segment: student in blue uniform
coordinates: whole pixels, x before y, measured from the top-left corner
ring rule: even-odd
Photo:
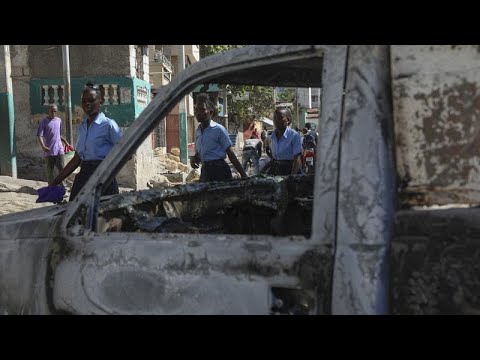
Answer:
[[[79,166],[82,168],[76,176],[72,188],[69,201],[73,200],[86,183],[95,170],[117,142],[122,136],[121,130],[115,121],[106,117],[103,112],[100,112],[100,108],[103,103],[100,90],[91,83],[87,83],[82,95],[82,108],[87,116],[80,125],[79,129],[75,155],[55,179],[49,185],[57,185],[67,177]],[[103,191],[101,195],[111,195],[120,193],[118,187],[115,177]]]
[[[195,115],[199,124],[195,134],[195,144],[196,154],[191,160],[191,167],[198,168],[201,161],[202,164],[200,182],[217,181],[225,181],[232,180],[232,174],[229,166],[224,159],[228,155],[231,162],[243,178],[247,178],[247,175],[234,153],[233,154],[232,145],[227,130],[221,125],[211,119],[215,111],[215,106],[209,99],[207,94],[202,93],[197,96],[195,108]]]
[[[271,135],[272,160],[261,170],[269,175],[288,175],[301,173],[301,155],[302,151],[301,138],[297,131],[290,128],[290,125],[292,121],[292,114],[288,108],[276,108],[273,121],[275,128]]]

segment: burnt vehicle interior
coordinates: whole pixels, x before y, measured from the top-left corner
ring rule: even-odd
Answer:
[[[283,177],[270,177],[259,174],[248,180],[234,180],[230,182],[206,183],[196,183],[134,192],[115,196],[101,203],[99,210],[99,232],[121,231],[126,232],[198,233],[227,234],[258,234],[282,236],[293,235],[302,235],[309,238],[311,232],[314,174]]]
[[[137,191],[102,198],[98,205],[98,216],[95,220],[96,233],[113,232],[181,233],[214,234],[252,234],[281,236],[298,235],[309,238],[311,234],[313,204],[314,174],[294,176],[274,177],[258,174],[246,180],[234,180],[230,182],[197,183]],[[305,59],[304,54],[300,54],[287,61],[271,60],[260,66],[250,66],[238,71],[221,73],[218,77],[209,79],[209,83],[236,85],[274,86],[291,87],[321,87],[322,81],[323,59],[318,50],[312,51],[312,57]],[[151,103],[144,112],[155,108],[156,103]],[[152,122],[149,126],[154,125],[158,122]],[[195,119],[195,126],[199,125]],[[197,82],[194,86],[201,84]]]

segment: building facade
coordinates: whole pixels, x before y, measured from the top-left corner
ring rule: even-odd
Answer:
[[[166,85],[179,69],[178,62],[178,45],[166,45],[159,49],[157,45],[69,45],[70,77],[71,81],[72,137],[75,146],[79,127],[84,115],[80,103],[82,90],[89,80],[100,87],[104,101],[102,109],[106,116],[114,119],[125,132],[150,102],[152,85],[157,87]],[[0,58],[2,72],[0,83],[5,99],[12,99],[12,106],[0,106],[1,117],[7,120],[14,117],[14,132],[2,131],[0,143],[10,144],[0,151],[7,160],[16,159],[19,178],[35,180],[45,180],[43,154],[37,142],[36,135],[38,124],[47,114],[48,105],[56,104],[59,110],[58,116],[65,120],[65,105],[62,45],[11,45],[9,56],[11,72],[11,91],[7,92],[6,55]],[[162,133],[155,131],[151,138],[146,139],[119,174],[118,179],[120,185],[137,189],[147,188],[147,181],[156,174],[153,149],[162,145],[166,148],[167,130]],[[198,61],[198,45],[184,45],[186,65]],[[193,123],[193,100],[188,99],[186,112],[191,116]],[[169,62],[164,54],[158,54],[162,48],[173,61]],[[1,174],[10,175],[5,165],[0,170]],[[171,114],[179,116],[179,106]],[[8,125],[7,121],[2,121],[2,125]],[[10,140],[6,133],[15,138]]]

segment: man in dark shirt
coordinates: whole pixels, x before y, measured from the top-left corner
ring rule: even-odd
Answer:
[[[257,138],[252,134],[251,138],[245,141],[242,153],[242,165],[245,170],[247,165],[247,164],[250,159],[252,159],[255,169],[255,173],[259,173],[259,161],[261,157],[262,151],[262,141]]]

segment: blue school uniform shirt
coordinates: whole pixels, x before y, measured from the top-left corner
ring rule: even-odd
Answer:
[[[117,142],[121,138],[122,134],[121,130],[113,119],[110,119],[105,116],[103,112],[100,112],[89,128],[87,125],[88,118],[84,119],[80,125],[76,150],[82,161],[103,160]]]
[[[226,151],[232,144],[227,131],[222,125],[211,120],[209,126],[202,131],[201,124],[197,127],[195,135],[195,149],[199,154],[202,162],[216,160],[225,159]]]
[[[272,155],[275,160],[293,160],[294,157],[302,152],[301,139],[300,135],[294,130],[289,127],[287,127],[280,139],[277,139],[276,130],[272,132],[271,136],[272,146]]]

